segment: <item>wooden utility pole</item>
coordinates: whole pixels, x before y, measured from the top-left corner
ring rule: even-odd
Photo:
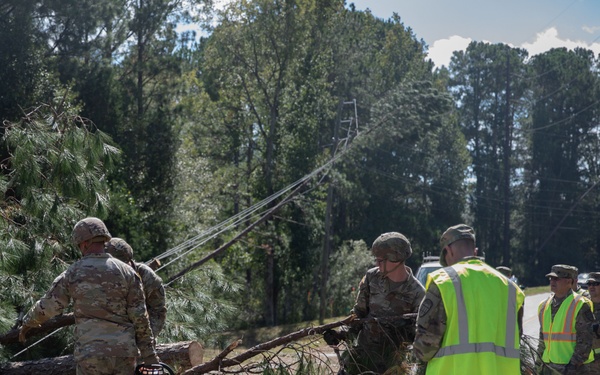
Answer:
[[[320,294],[319,317],[319,323],[322,324],[324,323],[327,304],[327,295],[326,291],[329,274],[329,258],[331,251],[331,236],[332,230],[331,217],[333,202],[334,187],[333,180],[330,175],[328,183],[328,189],[326,205],[326,212],[322,254],[321,263]],[[339,142],[339,129],[341,120],[343,101],[339,100],[337,114],[334,129],[333,143],[331,149],[331,158],[334,158]]]
[[[325,223],[320,274],[320,284],[319,295],[320,299],[319,310],[319,323],[323,324],[325,319],[327,304],[327,285],[329,277],[329,258],[331,254],[331,240],[333,231],[332,216],[334,197],[334,179],[330,177],[328,183],[328,189],[326,205]],[[342,141],[345,141],[344,148],[355,134],[354,132],[358,133],[358,122],[357,115],[356,100],[348,101],[343,101],[340,99],[334,126],[333,143],[331,147],[331,159],[335,158]],[[342,120],[343,105],[354,105],[354,114],[350,119]],[[345,138],[340,139],[341,124],[347,123],[348,125]],[[351,128],[354,123],[355,129]]]
[[[503,263],[510,266],[511,262],[510,245],[510,177],[511,173],[510,166],[512,141],[511,143],[512,132],[511,97],[510,82],[510,48],[507,46],[506,67],[506,91],[505,89],[506,100],[504,136],[503,149],[504,147],[503,158],[503,175],[504,179],[503,183],[504,201],[503,209],[504,213],[503,234]]]

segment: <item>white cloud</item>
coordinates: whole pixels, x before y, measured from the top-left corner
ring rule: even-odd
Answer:
[[[553,48],[559,48],[564,47],[571,50],[580,47],[592,50],[596,55],[600,54],[600,42],[589,44],[583,41],[575,41],[568,39],[561,39],[556,28],[552,27],[544,31],[537,34],[534,41],[530,43],[524,43],[519,47],[526,49],[529,53],[530,57],[547,51]],[[435,66],[439,68],[443,65],[448,66],[453,52],[460,50],[464,51],[472,40],[471,38],[466,38],[455,35],[447,39],[442,39],[435,41],[429,49],[429,57],[434,62]],[[505,43],[511,46],[513,44]]]
[[[568,49],[573,49],[577,47],[581,47],[591,49],[596,53],[600,52],[600,43],[596,43],[592,45],[588,45],[587,43],[580,41],[574,41],[567,39],[561,39],[556,28],[552,27],[536,35],[536,38],[533,43],[525,43],[520,46],[528,51],[530,56],[530,57],[547,51],[553,48],[565,47]]]
[[[434,42],[429,48],[428,56],[434,63],[436,67],[440,68],[442,65],[447,66],[449,65],[450,59],[454,51],[462,50],[466,50],[469,44],[473,40],[470,38],[465,38],[455,35],[454,35],[447,39],[441,39]]]
[[[600,31],[600,26],[583,26],[582,29],[586,32],[590,34],[594,34],[598,31]]]

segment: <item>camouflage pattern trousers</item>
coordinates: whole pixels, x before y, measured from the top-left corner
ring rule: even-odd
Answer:
[[[136,357],[89,357],[77,361],[76,372],[77,375],[133,375],[136,367]]]
[[[339,374],[349,375],[368,374],[381,374],[385,373],[396,374],[404,374],[409,366],[406,362],[407,358],[407,350],[400,349],[392,345],[387,346],[367,347],[354,346],[343,352],[341,356],[342,362],[342,368]]]

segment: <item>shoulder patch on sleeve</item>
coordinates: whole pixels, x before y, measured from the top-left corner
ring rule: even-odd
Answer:
[[[428,298],[427,298],[423,300],[419,308],[419,317],[422,317],[426,315],[430,310],[433,305],[433,302]]]

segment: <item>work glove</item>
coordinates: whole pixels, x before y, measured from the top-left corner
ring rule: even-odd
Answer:
[[[600,338],[600,336],[599,331],[598,333],[600,327],[600,323],[593,323],[592,326],[592,331],[595,333],[596,337],[596,338]]]
[[[569,363],[564,367],[563,374],[566,375],[576,375],[580,373],[579,368],[579,367],[574,365],[570,363]]]
[[[33,325],[22,325],[19,331],[19,336],[18,338],[20,343],[24,343],[26,340],[27,332],[33,328],[38,328],[40,327],[39,323],[38,325],[31,326]]]
[[[328,345],[332,345],[335,346],[339,344],[340,340],[344,340],[346,336],[344,332],[338,332],[332,329],[328,329],[323,333],[323,337],[325,341]]]

